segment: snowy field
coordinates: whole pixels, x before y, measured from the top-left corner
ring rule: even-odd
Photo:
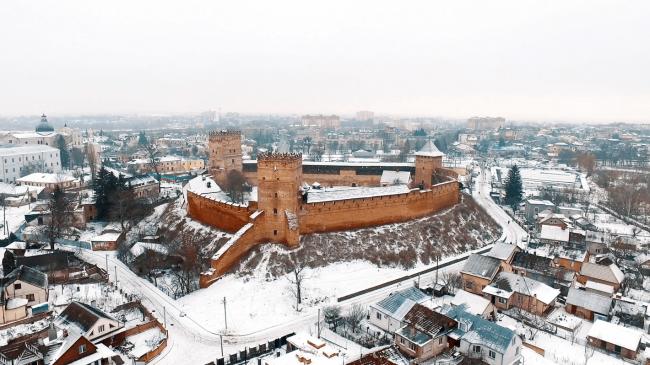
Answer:
[[[25,221],[25,214],[31,210],[29,205],[25,205],[20,207],[5,207],[4,209],[0,209],[0,239],[6,239],[8,235],[7,232],[13,232],[17,230]],[[4,223],[6,220],[6,226],[6,230]]]

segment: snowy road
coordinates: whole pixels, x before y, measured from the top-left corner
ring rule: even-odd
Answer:
[[[521,247],[526,246],[527,241],[523,239],[527,237],[526,231],[520,226],[497,204],[493,200],[490,196],[491,188],[490,168],[481,168],[480,173],[475,180],[475,188],[473,191],[473,196],[477,203],[485,209],[488,213],[503,229],[501,240],[510,243],[515,243]]]
[[[222,328],[207,328],[199,321],[184,313],[182,306],[157,288],[151,283],[139,277],[115,257],[115,252],[107,253],[84,250],[80,254],[85,260],[104,268],[108,267],[111,282],[117,281],[120,288],[140,296],[144,305],[166,324],[169,334],[168,346],[160,356],[152,361],[152,364],[205,364],[221,356],[221,340]],[[273,325],[261,322],[259,329],[248,333],[227,333],[223,335],[223,355],[234,353],[248,346],[254,346],[295,331],[313,329],[317,320],[317,307],[311,307],[292,319]],[[474,198],[503,228],[502,240],[523,244],[522,240],[527,233],[515,223],[510,222],[510,217],[489,197],[490,187],[488,174],[480,173]],[[394,290],[412,285],[413,278],[359,296],[339,303],[344,311],[357,304],[366,306],[379,300]],[[435,271],[419,276],[420,281],[424,286],[434,281],[436,273]],[[462,261],[439,271],[458,271],[465,262]],[[207,307],[201,310],[214,312],[214,316],[223,316],[222,308]],[[264,300],[253,295],[252,300]]]

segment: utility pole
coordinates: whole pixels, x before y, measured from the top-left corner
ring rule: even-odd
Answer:
[[[320,327],[320,308],[318,308],[317,325],[317,336],[320,340],[320,332],[321,334]]]
[[[163,306],[163,319],[164,323],[163,323],[165,330],[166,328],[166,308],[167,307]]]
[[[114,268],[115,274],[115,280],[116,286],[118,281],[117,274],[117,267],[115,264]]]
[[[223,347],[223,336],[224,335],[220,334],[220,340],[221,354],[222,358],[224,356]]]
[[[228,329],[227,324],[227,319],[226,302],[226,297],[223,298],[224,312],[224,317],[225,327],[226,331]]]
[[[106,270],[108,276],[109,267],[108,266],[108,254],[105,254],[106,264]]]

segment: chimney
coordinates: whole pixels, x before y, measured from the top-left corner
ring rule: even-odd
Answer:
[[[55,327],[53,323],[50,323],[47,333],[48,333],[48,339],[50,342],[56,340],[57,338],[57,332]]]

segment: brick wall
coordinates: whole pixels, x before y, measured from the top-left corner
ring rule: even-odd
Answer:
[[[203,223],[231,233],[235,232],[248,223],[250,212],[249,208],[219,201],[204,197],[188,191],[187,194],[188,206],[187,210],[188,216]]]
[[[407,194],[403,194],[317,203],[303,204],[300,211],[300,234],[306,234],[320,232],[355,229],[404,221],[428,215],[458,203],[459,195],[458,183],[454,181],[433,186],[430,191],[414,191]]]

